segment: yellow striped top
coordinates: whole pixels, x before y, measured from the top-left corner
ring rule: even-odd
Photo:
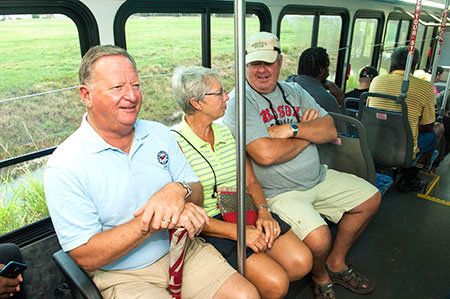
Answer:
[[[192,130],[183,118],[177,130],[196,147],[209,162],[215,171],[217,180],[217,186],[229,187],[236,188],[236,146],[235,139],[227,126],[219,124],[212,123],[212,127],[214,134],[214,151],[210,144],[199,138]],[[210,166],[186,140],[174,132],[174,135],[182,150],[188,162],[197,175],[204,189],[204,202],[202,206],[210,217],[217,216],[220,212],[217,206],[217,198],[212,198],[214,182],[214,176]]]
[[[417,145],[418,129],[419,125],[427,125],[435,122],[435,95],[433,86],[430,82],[419,79],[410,75],[409,79],[410,81],[406,101],[408,112],[408,117],[414,141],[414,152],[418,154],[419,150]],[[401,86],[404,74],[404,70],[396,70],[390,74],[382,75],[375,77],[371,83],[369,91],[372,92],[382,93],[396,96],[400,94],[401,90]],[[381,98],[371,97],[367,99],[367,105],[370,107],[394,111],[401,111],[401,107],[399,104],[395,104],[393,101]]]

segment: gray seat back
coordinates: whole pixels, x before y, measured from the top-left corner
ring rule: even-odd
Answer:
[[[374,185],[376,184],[376,176],[374,164],[367,144],[365,129],[361,122],[354,118],[349,116],[330,112],[330,114],[336,122],[346,124],[342,127],[351,127],[356,129],[358,135],[347,134],[347,132],[338,132],[338,138],[335,142],[322,144],[317,144],[321,163],[323,164],[327,164],[329,168],[344,172],[351,173],[365,179]]]
[[[407,168],[413,166],[413,139],[411,130],[408,119],[408,113],[406,104],[404,100],[401,101],[395,96],[377,93],[366,92],[361,95],[358,117],[363,124],[365,128],[367,136],[368,147],[376,165],[382,167],[402,167]],[[378,97],[396,102],[397,104],[401,105],[401,112],[378,109],[366,106],[363,104],[369,96],[372,97]]]
[[[355,118],[359,117],[358,116],[358,110],[354,108],[351,108],[350,105],[357,103],[358,107],[359,105],[360,99],[358,98],[350,97],[346,97],[344,100],[344,104],[342,108],[343,114],[351,116]]]

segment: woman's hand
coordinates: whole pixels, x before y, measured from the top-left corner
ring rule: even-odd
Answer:
[[[265,233],[265,241],[269,249],[273,247],[273,242],[277,239],[281,232],[281,230],[278,222],[274,219],[273,218],[270,212],[266,209],[263,208],[258,211],[258,218],[256,222],[256,227],[261,231]]]
[[[250,248],[256,253],[264,252],[268,249],[264,234],[260,229],[258,229],[254,226],[246,226],[246,246]]]

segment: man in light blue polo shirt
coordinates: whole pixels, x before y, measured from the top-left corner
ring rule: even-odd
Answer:
[[[229,266],[213,247],[195,238],[201,231],[208,218],[201,206],[203,201],[202,187],[167,127],[161,124],[137,119],[142,100],[134,59],[123,49],[113,46],[96,46],[89,50],[83,58],[79,72],[80,85],[79,92],[87,110],[79,129],[60,145],[51,157],[45,170],[44,181],[48,208],[61,246],[81,267],[92,274],[95,283],[105,298],[172,298],[167,290],[169,282],[169,229],[185,227],[191,240],[186,250],[182,288],[183,298],[220,298],[244,293],[249,298],[259,298],[256,289],[244,278]]]

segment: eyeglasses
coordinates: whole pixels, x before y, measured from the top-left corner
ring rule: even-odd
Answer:
[[[207,95],[214,95],[223,96],[226,92],[222,87],[221,90],[217,92],[209,93],[205,93],[205,97]]]

